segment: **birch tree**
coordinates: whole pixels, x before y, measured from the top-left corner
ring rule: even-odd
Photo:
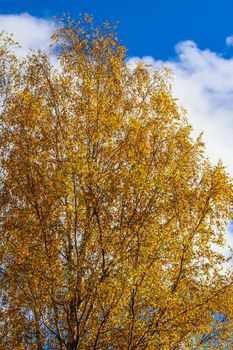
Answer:
[[[52,63],[50,55],[41,51],[29,53],[26,58],[20,59],[11,54],[8,41],[1,40],[0,61],[1,97],[0,126],[0,174],[1,178],[0,197],[1,214],[0,219],[0,269],[1,297],[0,320],[1,324],[0,349],[8,350],[45,349],[71,350],[104,349],[161,349],[165,350],[219,348],[231,343],[233,303],[232,271],[223,272],[225,257],[213,250],[213,244],[223,246],[226,226],[231,216],[232,183],[221,162],[214,166],[207,159],[201,136],[194,140],[191,136],[192,129],[184,112],[177,104],[172,95],[168,69],[157,70],[142,63],[128,66],[125,48],[118,41],[114,28],[107,23],[96,28],[89,16],[79,21],[65,20],[52,36],[52,54],[57,56],[57,70]]]

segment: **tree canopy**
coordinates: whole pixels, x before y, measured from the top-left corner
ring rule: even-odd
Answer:
[[[91,18],[87,16],[79,21],[65,20],[53,35],[52,54],[57,56],[57,65],[52,64],[50,55],[41,51],[29,53],[26,58],[17,58],[11,51],[11,39],[1,36],[0,57],[0,90],[1,98],[0,121],[0,205],[1,209],[0,222],[0,321],[1,327],[0,350],[46,349],[70,350],[159,349],[163,350],[219,348],[231,343],[233,304],[232,271],[223,272],[225,257],[213,249],[213,244],[224,245],[224,232],[231,215],[232,183],[221,162],[213,167],[204,153],[204,146],[201,136],[195,141],[191,136],[191,127],[184,112],[172,96],[168,69],[156,69],[141,62],[132,67],[127,63],[126,50],[118,41],[114,28],[108,23],[95,27]]]

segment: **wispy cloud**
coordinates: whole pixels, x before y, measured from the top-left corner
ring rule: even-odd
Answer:
[[[226,45],[229,46],[233,46],[233,35],[229,36],[226,38]]]

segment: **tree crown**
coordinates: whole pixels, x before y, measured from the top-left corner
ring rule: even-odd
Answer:
[[[59,66],[56,70],[45,52],[30,53],[25,59],[17,59],[8,52],[6,42],[1,45],[0,60],[9,60],[0,69],[2,102],[0,123],[1,135],[1,232],[2,240],[0,248],[1,268],[1,313],[3,329],[0,348],[5,349],[174,349],[197,349],[218,344],[220,348],[232,339],[232,274],[220,272],[226,259],[220,254],[213,251],[212,244],[224,245],[224,233],[231,214],[232,184],[221,163],[213,167],[204,154],[204,146],[201,136],[195,141],[190,136],[191,128],[182,109],[178,107],[172,96],[168,69],[157,70],[141,62],[131,68],[125,59],[125,48],[120,45],[112,26],[107,23],[96,28],[89,16],[77,23],[71,20],[65,21],[53,34],[53,54],[57,54]]]

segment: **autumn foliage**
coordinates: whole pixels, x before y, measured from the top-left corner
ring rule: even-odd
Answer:
[[[200,136],[195,142],[190,136],[191,128],[182,109],[178,107],[172,96],[168,69],[158,70],[140,63],[130,66],[125,58],[125,48],[118,43],[113,27],[106,23],[94,28],[91,17],[77,22],[67,20],[54,32],[52,52],[58,59],[56,65],[50,63],[51,56],[43,52],[30,53],[26,58],[17,59],[10,49],[11,39],[1,36],[0,57],[0,90],[1,98],[0,121],[0,207],[0,285],[0,350],[38,349],[78,350],[99,349],[113,350],[154,349],[163,350],[219,348],[231,343],[233,304],[232,271],[225,272],[224,257],[213,249],[213,244],[224,245],[224,233],[231,214],[232,184],[221,163],[213,167],[203,154],[204,146]]]

